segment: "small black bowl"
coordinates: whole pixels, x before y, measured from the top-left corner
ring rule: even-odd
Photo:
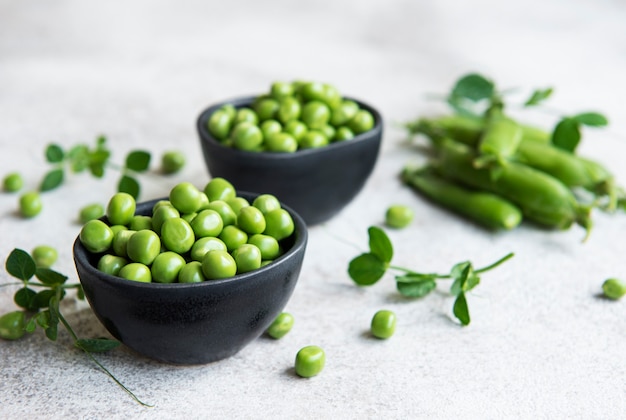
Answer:
[[[221,280],[214,280],[191,284],[167,284],[135,282],[103,273],[96,268],[100,255],[89,253],[77,237],[73,247],[74,258],[79,278],[88,301],[99,320],[114,337],[130,348],[147,357],[171,364],[201,364],[216,361],[233,355],[262,334],[275,318],[285,307],[296,285],[304,257],[308,234],[306,224],[299,215],[287,206],[283,206],[292,216],[295,226],[294,234],[283,243],[285,253],[273,262],[257,270]],[[137,204],[136,214],[149,215],[158,199]],[[252,201],[257,194],[239,192],[238,195]]]
[[[213,112],[225,104],[231,104],[237,108],[251,105],[256,97],[250,96],[220,103],[209,107],[201,113],[197,120],[197,127],[206,165],[211,176],[227,178],[237,189],[254,192],[273,194],[295,210],[310,226],[329,220],[348,204],[360,191],[373,170],[378,156],[382,136],[383,124],[381,116],[377,110],[363,102],[353,99],[361,108],[369,111],[375,118],[375,128],[346,141],[336,142],[320,148],[299,150],[293,153],[252,152],[239,150],[225,146],[212,136],[207,128],[207,122]]]

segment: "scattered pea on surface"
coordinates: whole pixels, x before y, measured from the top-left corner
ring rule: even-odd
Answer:
[[[386,210],[385,217],[385,224],[390,227],[395,228],[403,228],[409,225],[413,221],[414,214],[413,210],[409,207],[404,205],[392,205]]]
[[[325,353],[323,349],[315,345],[309,345],[299,350],[296,356],[295,363],[295,370],[297,375],[305,378],[309,378],[318,375],[323,369],[325,365]]]
[[[16,340],[24,336],[25,332],[25,313],[22,311],[13,311],[0,316],[0,338],[7,340]]]
[[[38,245],[31,251],[31,255],[36,264],[37,267],[50,268],[56,261],[58,257],[58,253],[56,249],[50,246],[46,245]]]
[[[178,172],[184,167],[185,163],[185,157],[183,153],[179,151],[166,151],[162,156],[161,162],[161,166],[163,173],[168,174],[173,174]]]
[[[285,336],[292,328],[294,324],[294,316],[287,312],[283,312],[278,315],[269,327],[267,328],[266,333],[271,337],[275,339],[279,339]]]
[[[22,195],[19,200],[19,206],[20,212],[23,217],[30,218],[37,216],[43,208],[43,204],[40,196],[38,192],[34,191],[30,191]]]
[[[6,175],[3,179],[3,187],[4,191],[9,192],[16,192],[22,189],[24,183],[21,175],[17,172],[13,172]]]
[[[381,310],[376,312],[371,321],[371,325],[370,329],[373,336],[377,338],[384,339],[390,338],[395,332],[396,326],[396,316],[394,312],[387,310]]]
[[[626,282],[616,278],[610,278],[605,280],[602,286],[603,294],[608,298],[613,300],[617,300],[623,297],[626,293]]]
[[[79,220],[81,224],[84,224],[91,220],[97,219],[105,215],[105,210],[103,205],[99,203],[93,203],[85,206],[80,209],[79,216]]]

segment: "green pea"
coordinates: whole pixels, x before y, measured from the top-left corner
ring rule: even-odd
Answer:
[[[199,211],[198,212],[203,210],[208,209],[209,204],[209,200],[207,196],[204,192],[205,191],[201,191],[200,198],[200,205],[197,211]]]
[[[128,238],[127,245],[127,254],[130,259],[135,262],[141,263],[145,265],[150,265],[161,251],[161,240],[155,232],[150,230],[142,230],[134,233]]]
[[[266,229],[266,224],[264,216],[262,212],[257,208],[253,206],[247,206],[249,207],[242,208],[237,218],[237,224],[240,229],[247,233],[252,235],[261,233]]]
[[[281,132],[283,127],[282,127],[281,123],[276,120],[272,119],[269,119],[265,121],[260,126],[263,138],[266,139],[271,135],[276,133],[280,133]]]
[[[273,237],[279,241],[288,237],[294,232],[295,228],[293,220],[290,214],[285,210],[281,208],[270,211],[265,214],[266,228],[263,233]]]
[[[253,123],[245,121],[237,124],[231,134],[231,138],[233,146],[241,150],[252,151],[256,151],[261,145],[263,141],[263,135],[261,129]]]
[[[387,310],[381,310],[376,312],[372,319],[371,324],[371,332],[373,336],[382,339],[386,339],[390,337],[394,334],[396,326],[396,316],[394,312]]]
[[[129,229],[137,231],[147,229],[152,231],[152,217],[144,215],[134,215],[129,224]]]
[[[216,200],[211,202],[208,207],[208,209],[216,211],[220,216],[222,220],[224,226],[233,225],[236,221],[237,215],[233,209],[224,201],[220,200]]]
[[[335,141],[340,141],[349,140],[355,137],[354,133],[349,128],[345,126],[341,126],[336,129],[334,138],[332,139]]]
[[[153,214],[159,207],[168,206],[173,207],[170,201],[168,200],[160,200],[156,202],[153,207],[152,210]]]
[[[231,104],[225,104],[219,108],[219,110],[225,113],[226,113],[232,122],[235,118],[237,113],[237,109]]]
[[[172,218],[180,218],[180,212],[172,206],[164,205],[158,208],[154,212],[152,216],[152,229],[159,234],[161,233],[162,226],[165,221]]]
[[[270,211],[281,208],[281,205],[279,201],[274,195],[268,194],[261,194],[254,199],[252,205],[260,210],[264,214]]]
[[[190,252],[190,256],[192,260],[201,262],[204,256],[208,251],[213,250],[220,250],[227,251],[227,247],[222,240],[216,237],[203,237],[196,240],[192,247]]]
[[[307,132],[308,130],[307,126],[302,121],[293,120],[284,125],[284,132],[291,135],[299,142]]]
[[[354,118],[359,110],[359,107],[357,103],[351,100],[343,100],[337,106],[332,109],[332,114],[330,119],[330,123],[336,127],[344,125]]]
[[[333,108],[337,106],[341,103],[342,99],[341,95],[338,89],[332,85],[328,84],[323,84],[323,97],[321,100],[325,103],[331,108]]]
[[[7,340],[16,340],[24,336],[25,332],[26,332],[25,328],[26,322],[25,317],[25,313],[22,311],[14,311],[5,314],[0,317],[0,338]]]
[[[292,136],[286,133],[282,132],[273,134],[266,138],[265,143],[267,150],[273,152],[283,152],[288,153],[295,152],[298,147],[298,142]]]
[[[185,163],[185,157],[183,153],[179,151],[167,151],[162,155],[161,162],[161,166],[163,173],[168,174],[173,174],[178,172],[184,167]]]
[[[606,297],[610,299],[617,300],[623,297],[626,293],[626,282],[620,280],[615,278],[610,278],[604,281],[602,286],[603,292]]]
[[[259,121],[264,121],[269,120],[275,118],[280,107],[280,105],[278,101],[272,98],[264,98],[254,103],[254,108],[258,117]]]
[[[180,255],[175,252],[167,251],[158,255],[153,262],[151,266],[151,274],[153,282],[164,283],[174,283],[178,278],[180,270],[186,265],[185,259]]]
[[[244,107],[237,110],[234,122],[235,126],[242,122],[247,122],[253,125],[257,125],[259,122],[259,118],[255,111],[249,108]]]
[[[231,128],[234,121],[234,116],[232,117],[226,112],[222,110],[217,110],[212,114],[207,122],[207,128],[212,135],[217,139],[222,141],[227,138],[230,132]]]
[[[318,375],[323,370],[325,363],[325,352],[319,346],[309,345],[299,350],[296,356],[295,363],[295,370],[297,375],[305,378],[309,378]]]
[[[325,138],[326,136],[327,142],[335,138],[336,133],[336,129],[332,126],[328,124],[318,129],[324,134]]]
[[[236,197],[236,191],[234,187],[230,182],[223,178],[219,177],[215,177],[210,180],[205,186],[204,191],[210,202],[218,200],[224,201]]]
[[[180,217],[187,222],[191,224],[192,220],[196,217],[198,213],[194,212],[193,213],[189,213],[181,214]]]
[[[84,224],[91,220],[98,219],[105,215],[105,210],[103,205],[99,203],[94,203],[87,205],[82,208],[79,213],[79,220],[81,224]]]
[[[181,254],[185,253],[191,249],[195,241],[194,231],[188,222],[181,218],[173,218],[165,221],[161,230],[161,240],[164,246],[169,250]]]
[[[325,134],[323,132],[316,130],[312,130],[307,132],[299,142],[299,146],[304,149],[315,148],[319,148],[328,145],[329,141]]]
[[[118,232],[122,230],[128,230],[128,227],[127,227],[123,225],[111,225],[110,227],[114,235]]]
[[[286,335],[292,328],[294,323],[294,317],[290,314],[286,312],[282,312],[282,313],[278,315],[269,327],[267,328],[266,333],[271,337],[275,339],[279,339]]]
[[[281,255],[281,249],[279,244],[277,240],[273,237],[268,235],[260,234],[254,234],[248,238],[248,243],[254,245],[259,248],[261,252],[261,256],[263,260],[273,260]]]
[[[234,212],[238,215],[240,211],[242,208],[250,206],[250,204],[245,198],[241,197],[237,197],[230,199],[226,200],[226,203],[232,208]]]
[[[196,238],[209,237],[209,236],[214,237],[218,236],[221,232],[224,226],[220,214],[214,210],[209,209],[201,211],[191,222],[190,225]]]
[[[254,245],[245,243],[233,250],[232,255],[236,263],[237,267],[237,273],[244,273],[259,269],[262,261],[261,253],[260,249]]]
[[[410,207],[403,205],[392,205],[386,210],[385,217],[385,224],[390,227],[395,228],[403,228],[409,225],[413,219],[414,215],[413,211]]]
[[[202,266],[201,262],[195,261],[191,261],[186,264],[180,271],[178,275],[178,283],[200,283],[206,280],[202,271]]]
[[[277,118],[281,123],[285,124],[290,121],[299,119],[302,111],[302,107],[299,101],[296,98],[290,97],[282,100],[277,111]]]
[[[237,227],[233,225],[225,226],[219,236],[226,246],[228,251],[232,251],[242,245],[246,243],[248,239],[248,235],[244,231]]]
[[[298,91],[302,97],[306,101],[321,101],[325,99],[326,95],[326,89],[323,83],[317,82],[305,82],[299,87]]]
[[[370,130],[374,127],[374,123],[375,123],[373,115],[369,111],[365,110],[359,110],[353,118],[349,121],[348,121],[347,125],[355,134],[359,134]]]
[[[58,257],[58,253],[56,249],[50,246],[46,245],[38,245],[31,251],[31,255],[35,262],[37,267],[48,268],[52,266],[56,261]]]
[[[273,82],[270,89],[270,94],[274,99],[281,100],[294,95],[295,91],[293,85],[287,82]]]
[[[43,205],[41,198],[38,192],[34,191],[30,191],[22,195],[19,200],[19,206],[21,215],[26,218],[31,218],[36,216],[42,211]]]
[[[322,102],[318,101],[310,101],[302,108],[301,119],[307,126],[309,129],[313,129],[320,128],[328,124],[330,117],[330,110],[328,106]]]
[[[115,232],[112,242],[111,247],[115,255],[122,257],[127,257],[127,246],[129,238],[137,231],[133,230],[122,230],[116,233]]]
[[[199,189],[189,182],[181,182],[174,186],[170,191],[169,200],[174,207],[181,213],[192,213],[197,211],[201,204],[201,192]]]
[[[146,265],[138,262],[133,262],[135,263],[130,263],[124,266],[119,270],[118,275],[120,277],[129,280],[146,283],[150,283],[152,279],[150,268]]]
[[[23,188],[24,183],[22,177],[18,172],[14,172],[6,175],[3,180],[3,187],[4,191],[9,192],[16,192]]]
[[[99,259],[97,267],[100,271],[113,276],[118,276],[121,268],[125,266],[128,262],[126,258],[115,255],[109,254],[105,254]]]
[[[134,215],[136,208],[136,202],[133,196],[127,193],[119,192],[112,196],[108,203],[107,208],[106,215],[110,224],[115,225],[125,225],[129,224]]]
[[[233,277],[237,271],[237,266],[235,261],[231,255],[227,251],[217,250],[212,250],[206,253],[202,261],[202,271],[205,277],[210,280]]]
[[[113,239],[113,233],[109,226],[107,226],[102,220],[91,220],[82,226],[79,236],[80,240],[87,250],[93,253],[99,253],[107,251],[110,247]]]

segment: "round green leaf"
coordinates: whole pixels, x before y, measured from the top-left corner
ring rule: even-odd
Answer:
[[[5,268],[10,275],[24,281],[29,280],[35,273],[37,269],[35,262],[28,252],[21,249],[15,248],[10,254],[6,261]]]
[[[14,302],[19,306],[26,309],[33,309],[33,305],[34,299],[37,293],[33,290],[29,288],[25,287],[20,289],[15,293],[14,298]]]
[[[137,172],[142,172],[148,169],[151,157],[150,152],[140,150],[136,150],[129,153],[126,158],[126,168],[130,169]]]
[[[124,192],[129,194],[136,199],[138,198],[140,191],[140,186],[137,180],[127,175],[123,175],[120,179],[118,186],[118,192]]]
[[[64,154],[63,150],[59,145],[55,144],[49,144],[45,150],[45,154],[46,160],[50,163],[57,163],[62,162],[64,158]]]
[[[393,254],[393,247],[391,242],[386,233],[381,229],[372,225],[368,230],[370,252],[375,255],[381,260],[386,263],[392,262]]]
[[[580,129],[578,121],[572,118],[563,118],[556,126],[552,134],[552,143],[559,148],[570,152],[574,152],[581,139]]]
[[[62,184],[64,179],[64,170],[61,168],[56,168],[46,173],[41,183],[40,187],[40,191],[45,192],[43,191],[48,191],[52,190],[56,188]]]
[[[600,127],[608,125],[608,120],[604,115],[594,112],[588,112],[586,113],[581,113],[574,116],[572,118],[581,124],[587,126]]]
[[[387,264],[380,259],[377,255],[370,253],[365,253],[358,256],[351,261],[349,265],[348,272],[353,281],[359,285],[365,286],[374,284],[384,275],[387,267]]]

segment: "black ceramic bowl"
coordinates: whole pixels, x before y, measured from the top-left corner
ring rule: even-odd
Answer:
[[[213,362],[233,355],[253,340],[260,336],[287,304],[297,282],[306,248],[307,238],[307,227],[301,217],[288,207],[284,206],[294,219],[295,232],[283,245],[287,252],[273,262],[257,270],[225,279],[192,284],[165,284],[136,282],[105,274],[96,269],[99,256],[88,252],[77,238],[74,244],[74,260],[82,287],[94,313],[111,334],[126,346],[147,357],[172,364],[199,364]],[[158,199],[137,204],[136,214],[150,215],[153,206]],[[239,192],[239,196],[251,200],[257,195]]]
[[[197,121],[197,127],[204,156],[211,177],[222,177],[228,179],[237,189],[254,192],[274,194],[300,214],[309,226],[329,220],[348,204],[360,191],[374,168],[378,155],[382,136],[383,124],[381,116],[377,110],[362,102],[355,100],[360,107],[371,112],[375,119],[375,128],[346,141],[333,143],[321,148],[299,150],[293,153],[247,152],[224,146],[210,134],[207,128],[207,122],[213,112],[228,102],[238,108],[251,105],[255,97],[251,96],[227,101],[211,106],[202,112]]]

